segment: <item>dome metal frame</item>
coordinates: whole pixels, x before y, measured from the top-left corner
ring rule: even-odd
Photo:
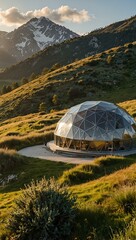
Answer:
[[[91,151],[97,150],[98,151],[131,149],[135,143],[136,135],[136,123],[134,119],[123,109],[116,105],[112,103],[101,101],[88,101],[83,103],[82,103],[72,107],[60,120],[57,124],[56,129],[54,133],[54,140],[55,144],[61,147],[80,150]]]

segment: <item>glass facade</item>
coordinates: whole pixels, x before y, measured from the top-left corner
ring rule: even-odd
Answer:
[[[71,148],[75,149],[88,151],[93,150],[112,150],[129,149],[133,147],[135,141],[136,135],[136,123],[134,119],[124,110],[117,106],[112,103],[101,101],[89,101],[82,103],[71,108],[61,119],[58,123],[55,131],[54,136],[55,144],[61,147]]]

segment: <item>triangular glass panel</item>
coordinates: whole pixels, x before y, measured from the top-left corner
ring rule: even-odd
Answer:
[[[74,126],[76,126],[80,128],[81,124],[85,121],[84,120],[80,120],[80,121],[74,123]]]
[[[90,128],[94,126],[90,121],[85,120],[85,131]]]
[[[83,120],[83,117],[81,115],[77,114],[74,119],[74,123],[78,122],[79,121]]]
[[[85,110],[86,111],[82,111],[78,113],[79,116],[83,118],[85,118],[87,111]]]

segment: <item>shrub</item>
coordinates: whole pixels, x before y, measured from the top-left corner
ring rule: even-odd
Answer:
[[[132,219],[131,223],[126,227],[124,233],[123,231],[119,231],[119,233],[114,234],[112,239],[115,240],[135,240],[136,238],[136,219],[134,219],[136,218]]]
[[[106,60],[108,64],[114,63],[113,62],[113,57],[110,55],[109,54]]]
[[[39,108],[39,112],[45,112],[46,110],[46,105],[43,101],[41,104],[40,102]]]
[[[58,97],[55,93],[52,98],[52,102],[55,106],[56,105],[58,104]]]
[[[4,173],[6,171],[13,170],[19,166],[19,165],[23,163],[23,159],[21,155],[20,157],[17,153],[16,155],[16,151],[14,150],[0,149],[0,173]]]
[[[22,84],[25,84],[29,82],[27,78],[23,77],[21,80]]]
[[[136,206],[136,187],[134,186],[129,186],[125,187],[116,194],[115,199],[115,200],[119,206],[123,209],[125,213],[129,213],[132,214],[133,212],[134,210],[135,212]]]
[[[19,84],[17,82],[13,82],[12,87],[12,89],[15,89],[19,87]]]
[[[133,48],[133,44],[131,42],[129,45],[128,43],[128,48]]]
[[[10,231],[11,236],[15,239],[27,240],[26,239],[33,240],[42,239],[40,240],[49,239],[47,240],[67,239],[71,232],[75,217],[75,209],[74,205],[75,203],[75,199],[71,198],[69,193],[67,192],[65,187],[61,186],[53,179],[47,181],[44,177],[41,181],[37,182],[33,182],[22,191],[22,196],[17,200],[13,211],[11,214],[8,225],[8,228]]]
[[[68,95],[69,99],[82,97],[86,95],[85,94],[83,90],[79,87],[74,86],[76,87],[71,87],[68,91]]]

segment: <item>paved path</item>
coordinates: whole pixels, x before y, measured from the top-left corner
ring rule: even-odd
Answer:
[[[61,162],[76,164],[86,164],[92,162],[93,159],[94,161],[94,158],[90,156],[84,157],[79,156],[75,157],[74,154],[72,157],[69,152],[65,152],[65,155],[54,153],[46,148],[45,145],[35,145],[37,146],[28,147],[23,149],[17,152],[19,153],[19,154],[30,157],[37,158],[54,161]],[[136,154],[136,149],[131,149],[133,150],[125,151],[117,151],[113,153],[107,153],[103,155],[105,155],[109,154],[119,156],[126,156]],[[98,155],[97,157],[99,157]]]
[[[91,157],[89,158],[85,158],[73,157],[65,154],[65,156],[54,153],[46,149],[45,145],[35,145],[37,146],[28,147],[23,149],[17,152],[21,155],[27,156],[30,157],[43,159],[48,160],[54,161],[61,162],[76,164],[86,164],[92,162],[93,159],[95,159]]]

